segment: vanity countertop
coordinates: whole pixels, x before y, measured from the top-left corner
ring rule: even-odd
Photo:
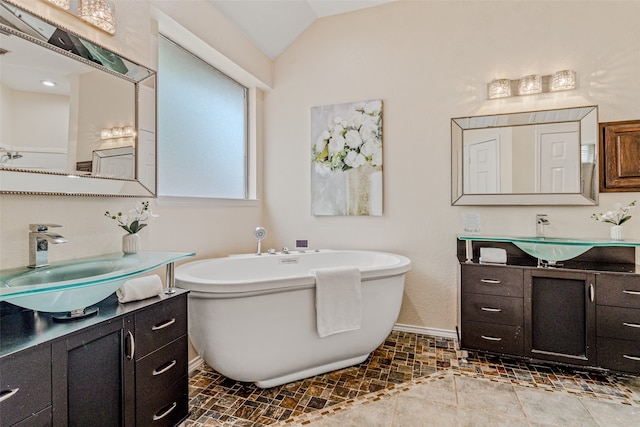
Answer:
[[[589,237],[583,238],[553,237],[514,236],[502,235],[484,235],[462,234],[457,236],[458,240],[467,241],[502,242],[517,243],[528,243],[546,245],[581,246],[596,247],[640,247],[640,241],[632,240],[615,240]]]
[[[581,255],[574,258],[560,262],[555,268],[596,272],[640,274],[640,265],[636,264],[636,245],[596,245]],[[472,252],[471,263],[479,264],[480,248],[484,247],[501,248],[507,252],[507,260],[506,267],[527,267],[536,268],[538,264],[538,259],[521,250],[508,237],[501,241],[493,236],[486,236],[481,241],[475,238],[483,236],[473,236],[473,239],[463,239],[458,235],[456,256],[461,264],[467,263],[467,250],[470,243]]]
[[[116,294],[111,295],[94,306],[100,308],[97,315],[78,320],[63,322],[57,322],[53,320],[54,313],[39,312],[25,309],[0,317],[0,358],[30,347],[39,345],[92,326],[109,321],[118,316],[128,314],[147,307],[158,302],[185,294],[188,290],[176,289],[174,294],[169,295],[163,294],[143,300],[130,302],[123,304],[119,303]]]

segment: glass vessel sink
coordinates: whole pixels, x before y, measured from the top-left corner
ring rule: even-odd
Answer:
[[[564,261],[574,258],[586,252],[593,247],[621,246],[632,247],[640,247],[640,242],[627,240],[622,241],[602,239],[590,239],[588,238],[580,239],[549,237],[529,237],[507,236],[465,235],[460,235],[457,239],[469,242],[475,241],[507,242],[512,243],[526,253],[541,260],[553,262]]]
[[[120,253],[74,260],[61,263],[55,263],[47,267],[35,269],[21,268],[0,271],[0,301],[6,301],[25,308],[47,312],[61,312],[81,310],[102,300],[113,293],[128,279],[182,259],[194,256],[194,253],[163,252],[140,252],[136,254],[124,255]]]
[[[513,241],[513,244],[526,253],[536,258],[548,261],[563,261],[571,259],[583,254],[592,248],[594,246],[588,245],[570,245],[560,242],[551,242],[545,239],[545,242],[537,242]]]

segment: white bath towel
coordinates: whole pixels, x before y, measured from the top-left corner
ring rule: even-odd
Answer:
[[[505,249],[500,248],[484,247],[480,247],[480,263],[487,263],[506,264],[507,260],[507,254]]]
[[[309,271],[316,277],[316,308],[317,330],[320,337],[325,337],[334,334],[359,329],[361,325],[361,281],[359,268],[354,267],[338,267],[334,268],[320,268]]]
[[[150,276],[146,276],[127,280],[116,292],[116,294],[120,303],[125,303],[127,302],[141,300],[156,296],[161,294],[163,290],[162,281],[158,275],[154,275]]]

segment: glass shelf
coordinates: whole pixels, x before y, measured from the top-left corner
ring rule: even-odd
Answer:
[[[58,263],[53,263],[49,266],[35,269],[24,267],[4,270],[0,270],[0,301],[7,301],[22,307],[43,311],[60,312],[83,308],[100,301],[115,291],[128,279],[187,258],[195,256],[195,253],[143,251],[135,254],[118,253],[87,258],[80,258]]]

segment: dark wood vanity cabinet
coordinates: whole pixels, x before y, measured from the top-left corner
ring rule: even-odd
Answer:
[[[136,426],[174,426],[188,416],[188,374],[187,307],[186,297],[170,300],[157,309],[144,311],[135,314],[136,359],[135,366],[136,401]]]
[[[596,352],[595,337],[595,274],[583,272],[540,268],[529,268],[524,270],[524,290],[525,356],[533,358],[580,365],[594,365]]]
[[[636,373],[640,373],[640,276],[624,274],[599,274],[597,278],[596,297],[597,323],[596,321],[598,365],[605,368]]]
[[[469,349],[574,365],[589,366],[635,373],[640,373],[640,275],[628,273],[615,273],[548,268],[485,265],[473,263],[461,263],[461,348]]]
[[[99,304],[100,312],[95,317],[69,323],[54,323],[50,315],[28,311],[1,318],[2,339],[0,348],[0,426],[18,425],[39,426],[176,426],[189,415],[188,398],[187,291],[179,291],[173,296],[164,295],[150,299],[121,305],[112,297]],[[20,390],[7,397],[15,388]],[[17,347],[24,347],[17,351],[11,351]]]
[[[135,402],[134,364],[131,356],[134,344],[133,329],[133,315],[115,318],[70,335],[52,343],[53,359],[53,389],[54,425],[59,426],[67,425],[118,426],[131,425],[134,418]]]
[[[462,334],[461,339],[462,347],[523,356],[523,270],[519,268],[506,268],[474,264],[462,264],[462,290],[461,294],[462,316]]]
[[[51,369],[51,347],[47,345],[38,345],[0,359],[0,426],[18,425],[41,426],[50,426],[52,422]]]

